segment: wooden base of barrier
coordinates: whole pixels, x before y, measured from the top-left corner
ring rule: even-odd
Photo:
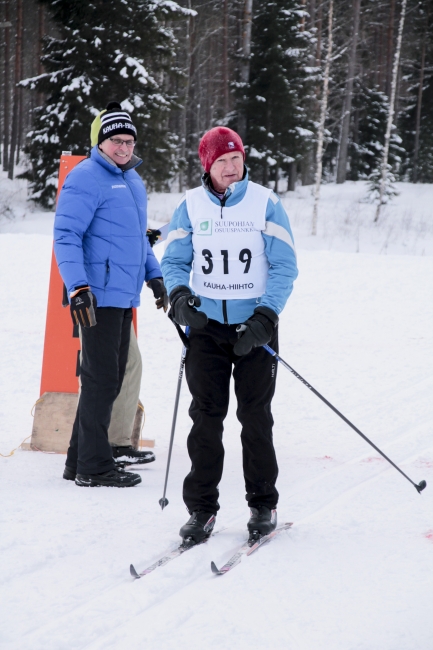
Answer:
[[[38,401],[35,407],[34,419],[31,442],[22,445],[22,449],[47,452],[66,453],[68,448],[76,412],[78,395],[74,393],[45,392]],[[140,440],[140,434],[144,417],[144,406],[139,402],[135,418],[131,443],[135,448],[144,447],[154,447],[155,440]]]

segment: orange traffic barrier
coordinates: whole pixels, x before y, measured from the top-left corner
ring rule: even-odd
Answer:
[[[42,368],[40,396],[47,392],[78,393],[77,370],[80,345],[78,335],[75,336],[69,309],[62,307],[63,291],[63,282],[59,272],[53,250],[52,254],[50,278]],[[57,199],[67,175],[78,163],[85,159],[85,156],[76,156],[62,154],[60,161]]]

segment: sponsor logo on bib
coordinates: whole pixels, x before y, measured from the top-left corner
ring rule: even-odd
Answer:
[[[196,235],[211,236],[212,234],[212,219],[206,219],[208,220],[203,220],[198,223],[198,228],[196,234],[195,232]]]

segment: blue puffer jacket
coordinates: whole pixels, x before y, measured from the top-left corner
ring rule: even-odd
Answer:
[[[163,275],[146,237],[147,223],[147,194],[142,180],[135,169],[142,161],[133,156],[133,165],[124,172],[95,146],[92,150],[90,158],[82,162],[68,174],[59,197],[54,224],[54,250],[59,270],[69,294],[78,286],[89,285],[96,296],[98,307],[117,307],[124,308],[135,307],[140,304],[140,293],[144,282]]]
[[[293,283],[298,274],[293,237],[288,217],[277,195],[272,193],[268,201],[266,215],[267,229],[262,234],[265,245],[265,254],[269,264],[268,279],[265,293],[260,298],[220,300],[201,297],[201,306],[197,309],[206,313],[209,318],[227,324],[242,323],[252,315],[259,304],[269,308],[280,315],[293,288]],[[166,248],[161,264],[166,289],[169,294],[179,285],[189,286],[190,276],[193,260],[192,227],[184,197],[175,211],[170,225]],[[249,183],[247,170],[242,180],[230,185],[225,192],[225,206],[229,207],[238,204],[244,197]],[[209,191],[207,174],[201,180],[210,201],[219,205],[220,199]]]

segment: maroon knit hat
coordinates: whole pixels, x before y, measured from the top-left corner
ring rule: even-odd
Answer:
[[[241,138],[236,132],[226,127],[215,127],[203,135],[199,145],[198,153],[202,164],[206,172],[209,172],[212,165],[217,158],[227,153],[231,153],[235,151],[240,151],[245,159],[245,150]]]

